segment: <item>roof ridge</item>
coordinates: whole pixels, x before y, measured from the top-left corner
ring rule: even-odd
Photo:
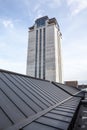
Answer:
[[[7,70],[1,69],[0,68],[0,72],[3,72],[16,75],[22,76],[34,79],[43,81],[50,82],[49,80],[46,80],[34,77],[24,74],[20,73]]]
[[[52,82],[52,84],[58,87],[70,95],[76,97],[83,97],[81,96],[75,95],[71,93],[59,86],[54,82]],[[80,91],[79,91],[80,93],[82,92]]]

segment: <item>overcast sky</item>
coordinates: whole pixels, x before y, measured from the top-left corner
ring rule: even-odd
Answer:
[[[63,79],[66,80],[78,80],[80,84],[81,83],[87,83],[87,0],[0,0],[0,69],[3,69],[25,74],[26,72],[27,49],[28,43],[28,27],[32,26],[34,24],[34,20],[42,16],[48,15],[49,18],[55,17],[57,20],[59,24],[62,35],[62,52],[63,72]]]

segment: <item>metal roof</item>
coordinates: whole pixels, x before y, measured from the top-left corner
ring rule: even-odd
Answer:
[[[80,90],[76,87],[68,86],[64,84],[53,82],[54,84],[58,86],[62,89],[68,92],[70,93],[68,94],[74,94],[74,93],[79,91]]]
[[[70,90],[71,89],[66,86],[61,84],[56,83],[52,83],[48,81],[37,79],[27,76],[11,72],[2,70],[0,70],[0,130],[4,129],[5,130],[37,130],[35,129],[46,130],[67,130],[71,125],[72,120],[75,114],[81,99],[84,96],[80,94],[78,97],[79,92],[80,93],[83,93],[76,89],[73,88]],[[72,93],[73,95],[70,94]]]

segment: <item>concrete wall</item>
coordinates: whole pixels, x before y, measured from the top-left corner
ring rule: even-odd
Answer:
[[[27,75],[32,76],[34,76],[35,72],[35,45],[36,41],[35,43],[36,39],[36,35],[35,30],[31,31],[29,33],[28,45],[27,56]]]
[[[55,43],[54,39],[55,41],[54,36],[54,25],[50,25],[52,26],[47,26],[46,31],[46,79],[54,81],[56,80],[56,77],[55,72],[56,74],[55,69],[55,44],[53,43]]]

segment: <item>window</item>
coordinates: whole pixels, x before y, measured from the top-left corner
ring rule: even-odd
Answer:
[[[35,25],[36,23],[37,27],[45,26],[45,20],[46,22],[47,18],[41,18],[37,20],[36,19]]]

